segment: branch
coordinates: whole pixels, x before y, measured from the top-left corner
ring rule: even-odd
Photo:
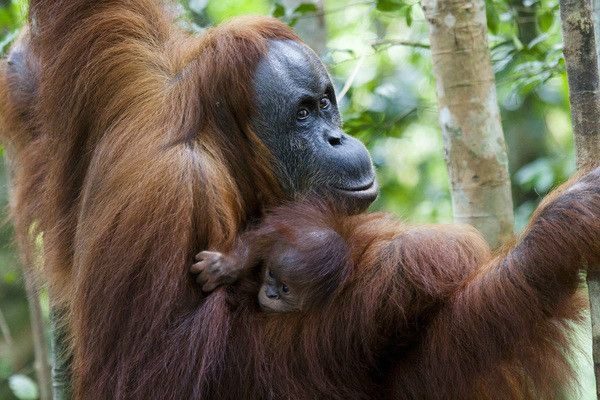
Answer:
[[[358,60],[355,66],[352,71],[343,87],[338,95],[337,100],[338,103],[342,100],[347,93],[356,77],[356,76],[366,57],[366,54],[362,54]]]
[[[5,317],[1,309],[0,310],[0,331],[2,334],[6,343],[9,353],[9,357],[12,365],[14,362],[14,356],[11,352],[15,350],[14,341],[11,332]]]
[[[25,287],[29,304],[31,328],[34,345],[35,361],[35,365],[40,393],[40,400],[51,400],[50,371],[50,367],[48,357],[48,348],[44,330],[44,326],[39,296],[39,290],[33,278],[27,269],[31,266],[24,266],[23,273],[25,283]]]
[[[387,48],[393,46],[405,46],[419,48],[429,49],[430,45],[426,43],[412,41],[395,39],[382,39],[371,42],[371,46],[376,50],[381,47],[385,47]]]

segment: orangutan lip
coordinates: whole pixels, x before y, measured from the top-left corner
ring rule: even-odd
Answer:
[[[346,196],[355,198],[368,199],[372,198],[374,200],[377,196],[379,188],[376,180],[372,180],[371,182],[366,185],[356,187],[352,188],[333,188],[338,192]]]

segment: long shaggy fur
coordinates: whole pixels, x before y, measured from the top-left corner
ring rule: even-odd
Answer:
[[[350,244],[353,270],[325,308],[306,314],[266,315],[255,308],[256,296],[220,289],[204,299],[187,272],[195,253],[202,249],[230,250],[237,234],[265,208],[279,204],[285,199],[271,169],[271,156],[249,127],[252,103],[251,77],[271,38],[298,40],[285,25],[269,18],[243,18],[213,29],[200,38],[191,38],[176,30],[164,10],[151,0],[32,0],[30,32],[25,33],[0,72],[0,129],[14,165],[12,208],[17,232],[28,254],[27,237],[43,232],[45,266],[53,300],[64,309],[72,340],[75,399],[454,399],[553,398],[556,388],[569,377],[563,354],[567,321],[577,320],[581,306],[574,296],[580,261],[598,262],[600,202],[597,171],[552,197],[536,214],[522,241],[493,259],[481,237],[468,227],[409,227],[380,214],[342,218],[326,208],[299,203],[274,213],[272,218],[297,226],[323,225],[334,230]],[[227,300],[238,295],[234,306]]]

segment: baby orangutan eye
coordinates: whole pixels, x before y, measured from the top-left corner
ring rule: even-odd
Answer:
[[[301,108],[300,111],[299,109],[296,116],[298,120],[302,120],[306,119],[309,115],[309,111],[305,108]]]
[[[286,284],[282,284],[282,285],[281,289],[283,293],[287,293],[289,292],[289,288]]]

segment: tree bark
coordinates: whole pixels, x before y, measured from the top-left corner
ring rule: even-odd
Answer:
[[[39,288],[33,273],[34,263],[31,257],[32,253],[28,250],[33,244],[28,232],[22,232],[18,229],[16,229],[17,242],[21,256],[22,270],[24,282],[30,313],[30,321],[34,351],[34,368],[36,372],[40,400],[52,400],[50,365],[48,353],[48,347],[45,333],[43,316],[40,303]],[[11,155],[7,148],[5,150],[5,164],[8,173],[7,186],[10,191],[13,172]],[[9,193],[9,197],[12,202],[12,193]]]
[[[53,400],[70,400],[72,397],[71,383],[72,385],[71,364],[71,357],[70,352],[67,346],[68,341],[67,336],[67,330],[64,325],[64,317],[59,309],[53,307],[50,317],[51,321],[52,363],[52,390]]]
[[[15,356],[13,353],[15,351],[15,347],[11,332],[6,319],[1,309],[0,310],[0,332],[2,335],[8,349],[7,356],[10,365],[13,371],[17,370],[16,369]]]
[[[514,222],[510,183],[505,143],[502,130],[494,80],[488,47],[485,5],[483,0],[423,0],[422,4],[429,26],[434,76],[437,82],[437,93],[446,160],[451,184],[454,217],[457,222],[471,224],[481,231],[491,245],[496,246],[513,236]]]
[[[587,169],[597,165],[600,154],[600,86],[596,29],[594,23],[593,0],[560,0],[560,12],[564,46],[564,54],[567,71],[572,122],[574,137],[577,165],[579,169]],[[594,366],[594,371],[596,379],[596,395],[600,393],[600,273],[588,273],[587,282],[590,302],[591,324]]]
[[[30,264],[23,267],[23,273],[28,301],[29,305],[31,328],[34,346],[34,354],[35,356],[34,363],[39,389],[39,400],[52,400],[52,390],[50,384],[51,379],[50,372],[50,366],[48,356],[48,347],[44,327],[44,323],[39,298],[39,290],[28,268],[32,268]]]

